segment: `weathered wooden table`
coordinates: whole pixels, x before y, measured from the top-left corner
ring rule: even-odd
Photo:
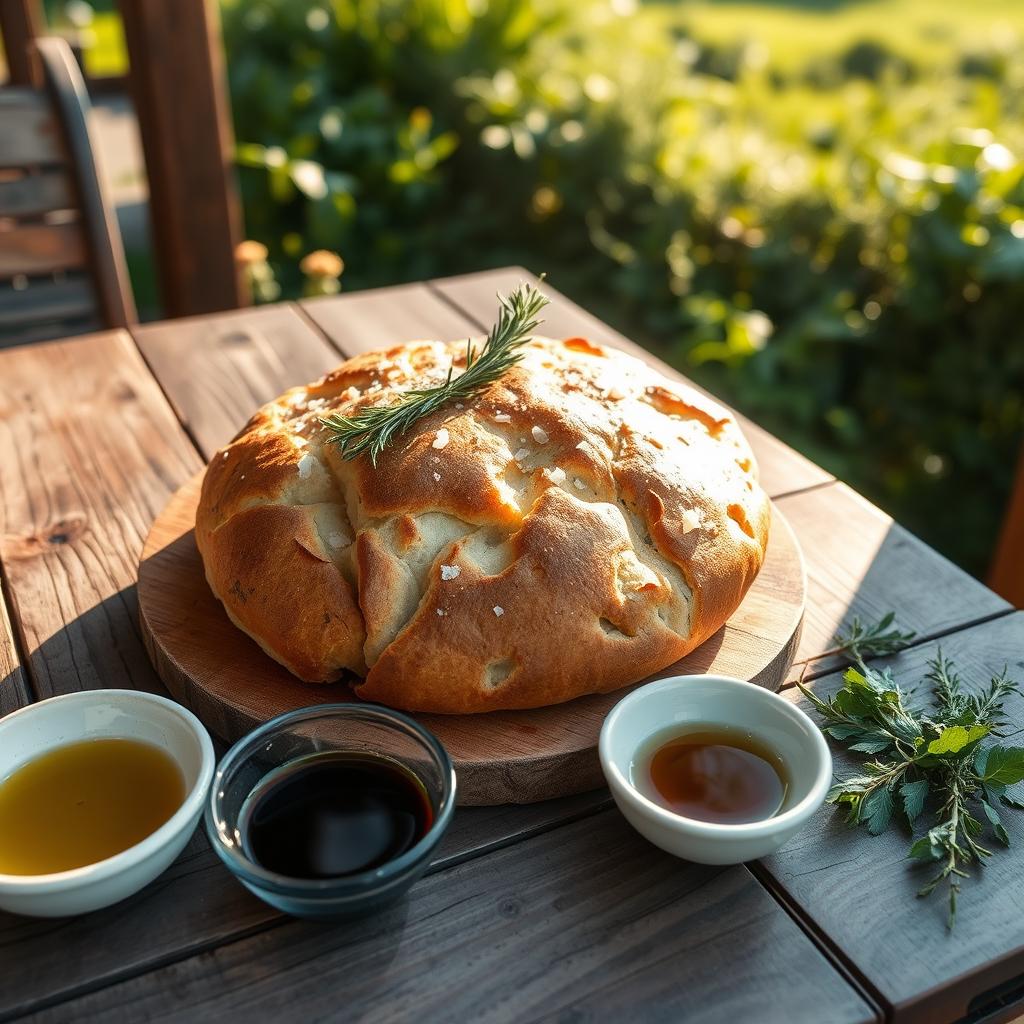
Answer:
[[[1014,845],[965,885],[956,933],[946,934],[943,900],[915,901],[920,876],[905,861],[906,838],[848,832],[828,808],[777,856],[745,867],[709,868],[673,860],[637,837],[600,791],[532,806],[460,809],[434,868],[403,903],[366,922],[325,926],[286,919],[249,895],[220,865],[201,830],[168,873],[135,897],[105,911],[69,920],[32,920],[0,914],[0,1020],[272,1019],[277,1020],[638,1020],[866,1022],[1002,1021],[1019,1015],[1024,997],[1024,829],[1019,816],[1009,819]],[[138,555],[150,523],[168,499],[262,402],[359,351],[416,337],[454,338],[480,332],[492,317],[495,296],[529,275],[515,269],[161,324],[0,351],[0,713],[61,692],[100,686],[161,690],[140,640],[134,588]],[[1024,617],[843,485],[753,424],[746,425],[766,486],[796,529],[808,564],[809,602],[793,681],[802,669],[822,693],[837,688],[837,661],[825,653],[837,627],[855,613],[872,619],[891,609],[918,640],[894,662],[908,678],[918,678],[939,644],[971,675],[1010,668],[1024,678]],[[634,345],[554,292],[545,330],[554,335],[582,334],[639,352]]]

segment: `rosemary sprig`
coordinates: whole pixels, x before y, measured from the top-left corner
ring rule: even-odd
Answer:
[[[896,653],[912,641],[916,634],[912,632],[904,632],[892,627],[895,616],[895,612],[889,612],[883,618],[873,625],[863,624],[858,616],[854,616],[846,632],[841,632],[836,635],[833,641],[836,646],[831,653],[837,654],[848,653],[853,661],[860,661]]]
[[[925,679],[931,686],[933,710],[915,708],[908,693],[897,684],[890,669],[872,669],[860,658],[844,675],[844,686],[832,697],[823,701],[800,682],[800,688],[822,718],[822,731],[855,752],[871,755],[860,775],[838,781],[828,795],[829,802],[845,805],[849,824],[864,824],[874,836],[888,828],[895,813],[900,812],[911,829],[931,796],[933,824],[909,849],[909,858],[938,865],[938,870],[917,893],[924,898],[946,883],[949,903],[947,922],[951,929],[955,920],[961,878],[969,877],[968,868],[989,858],[993,851],[981,842],[986,821],[996,840],[1007,846],[1010,840],[999,814],[1000,805],[1024,810],[1024,804],[1007,789],[1024,780],[1024,748],[985,743],[986,738],[998,737],[1007,722],[1003,703],[1019,689],[1005,672],[993,677],[986,688],[968,693],[950,661],[939,652],[930,663]],[[892,619],[883,626],[861,630],[864,637],[884,633]]]
[[[351,417],[336,414],[321,418],[321,423],[332,433],[330,439],[340,445],[342,458],[350,461],[367,452],[374,466],[379,456],[392,441],[406,432],[415,422],[453,400],[468,399],[498,379],[521,360],[523,347],[529,340],[540,322],[538,314],[548,301],[533,285],[523,283],[507,297],[498,296],[500,308],[498,317],[481,349],[477,351],[472,342],[467,340],[466,369],[456,376],[452,365],[443,384],[434,387],[407,391],[395,404],[362,409]]]

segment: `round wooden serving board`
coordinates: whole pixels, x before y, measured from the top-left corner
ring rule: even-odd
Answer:
[[[200,473],[174,495],[149,532],[140,564],[138,592],[142,631],[157,672],[172,694],[220,737],[231,742],[274,716],[307,705],[357,700],[345,684],[323,686],[303,683],[267,655],[253,640],[232,624],[206,582],[193,530],[202,477]],[[459,716],[415,715],[439,737],[457,768],[460,804],[481,805],[527,803],[597,788],[603,783],[596,746],[603,717],[631,686],[613,693],[583,697],[567,703],[538,709]],[[778,690],[791,664],[799,639],[806,589],[803,559],[790,526],[775,508],[766,562],[742,604],[723,628],[691,654],[650,678],[679,674],[714,673],[747,679]]]

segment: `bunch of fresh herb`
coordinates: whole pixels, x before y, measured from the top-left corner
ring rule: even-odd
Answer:
[[[822,731],[855,752],[870,755],[862,774],[837,782],[828,795],[829,802],[845,805],[849,824],[863,824],[876,836],[888,827],[896,814],[913,828],[930,796],[935,804],[933,825],[910,846],[909,857],[940,865],[936,874],[919,890],[918,896],[929,896],[942,882],[948,884],[949,902],[948,926],[953,927],[961,878],[968,877],[967,867],[993,854],[982,842],[986,819],[996,840],[1009,846],[1009,837],[1000,817],[1000,806],[1024,809],[1024,803],[1008,789],[1024,779],[1024,749],[984,741],[1001,736],[1006,723],[1004,701],[1019,690],[1003,671],[978,692],[967,692],[949,660],[940,653],[929,664],[926,680],[930,685],[935,708],[920,709],[896,682],[889,667],[878,670],[867,666],[861,657],[844,675],[844,686],[831,698],[823,701],[801,683],[799,687],[823,718]],[[881,633],[892,623],[888,616]]]
[[[859,617],[854,616],[846,632],[840,632],[834,637],[835,648],[829,653],[838,654],[847,653],[853,661],[865,661],[872,657],[880,657],[896,653],[906,647],[917,636],[913,631],[903,632],[893,626],[895,613],[890,611],[883,618],[873,625],[863,624]]]
[[[365,408],[350,417],[335,414],[321,419],[340,447],[343,458],[351,460],[366,452],[375,466],[378,457],[393,439],[403,434],[418,420],[452,401],[468,399],[498,379],[521,360],[523,347],[539,324],[538,314],[548,301],[534,286],[524,283],[506,298],[499,297],[500,314],[481,349],[477,350],[471,341],[467,341],[465,370],[456,376],[451,365],[444,383],[435,387],[406,391],[395,404]]]

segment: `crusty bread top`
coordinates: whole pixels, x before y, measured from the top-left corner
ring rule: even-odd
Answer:
[[[763,562],[770,513],[749,448],[730,414],[710,399],[629,356],[577,338],[562,341],[534,338],[521,363],[470,401],[449,405],[417,422],[377,459],[343,460],[319,417],[389,403],[402,391],[439,384],[452,366],[465,368],[465,343],[415,342],[351,359],[317,383],[293,389],[262,408],[208,466],[197,516],[197,538],[209,583],[234,621],[293,673],[310,682],[334,681],[346,670],[366,677],[355,685],[360,696],[410,710],[458,713],[545,705],[623,686],[675,661],[716,631],[737,606]]]

